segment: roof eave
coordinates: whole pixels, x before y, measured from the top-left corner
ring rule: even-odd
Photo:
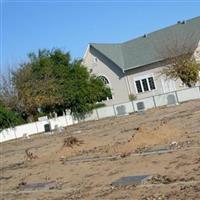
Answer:
[[[138,65],[131,67],[127,69],[123,69],[124,73],[130,70],[136,69],[137,68],[144,67],[144,66],[152,64],[166,60],[167,59],[161,59],[148,63],[140,65]]]
[[[91,44],[89,46],[90,49],[92,47],[93,48],[101,54],[110,61],[115,64],[118,68],[122,70],[123,74],[124,72],[125,74],[124,67],[120,67],[117,63],[108,57],[102,52],[100,51]]]

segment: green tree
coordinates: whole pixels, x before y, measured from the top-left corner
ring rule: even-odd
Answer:
[[[158,47],[154,46],[155,50],[157,51],[158,57],[157,59],[160,60],[165,61],[167,65],[161,72],[161,74],[163,74],[167,77],[175,80],[180,79],[183,83],[189,87],[191,87],[195,85],[199,80],[199,78],[200,64],[196,62],[195,56],[196,50],[197,50],[200,37],[199,36],[199,28],[198,31],[193,31],[189,34],[184,33],[180,38],[179,32],[175,33],[165,37],[165,40],[159,41],[156,42],[159,44],[163,44]]]
[[[163,69],[162,73],[166,75],[168,77],[175,80],[180,79],[183,83],[189,87],[191,87],[195,85],[199,80],[200,64],[196,62],[196,60],[190,55],[182,55],[171,59],[171,66],[169,66]]]
[[[17,117],[15,113],[10,111],[7,109],[5,107],[1,101],[0,102],[0,131],[4,129],[5,128],[13,127],[13,126],[23,123],[23,120],[18,117]]]
[[[70,77],[71,77],[69,81],[70,88],[66,87],[65,86],[64,98],[64,102],[66,102],[66,107],[70,109],[75,115],[83,115],[87,113],[88,111],[92,110],[96,102],[99,102],[106,99],[106,97],[111,95],[111,92],[109,88],[104,85],[103,81],[97,77],[89,74],[86,68],[79,64],[81,63],[76,61],[72,64],[72,68],[70,70]]]
[[[81,60],[76,60],[72,61],[69,53],[62,52],[60,49],[53,49],[52,51],[46,50],[39,50],[38,54],[33,53],[29,54],[29,58],[28,62],[21,64],[20,68],[15,72],[13,74],[13,82],[14,88],[17,94],[18,102],[22,110],[30,116],[37,117],[38,109],[45,113],[49,113],[55,111],[61,114],[66,109],[70,109],[75,116],[82,116],[91,110],[96,103],[104,99],[111,94],[110,89],[106,87],[102,81],[89,73],[86,67],[82,66]]]

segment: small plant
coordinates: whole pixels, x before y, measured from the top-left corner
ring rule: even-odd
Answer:
[[[136,100],[137,98],[137,96],[133,94],[129,94],[129,100],[132,101]]]
[[[76,137],[71,136],[66,138],[65,137],[63,147],[69,147],[73,148],[74,145],[80,146],[78,145],[83,144],[83,141],[76,138]]]
[[[33,154],[33,153],[28,150],[30,149],[26,149],[25,152],[27,161],[28,160],[33,160],[38,158],[38,156]]]

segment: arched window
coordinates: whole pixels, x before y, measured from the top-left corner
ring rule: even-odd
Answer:
[[[108,79],[104,76],[99,76],[99,78],[103,81],[105,85],[109,85],[109,83]]]
[[[102,80],[105,85],[110,88],[110,82],[109,81],[105,76],[101,75],[102,76],[97,77]],[[113,99],[112,94],[110,94],[110,95],[106,97],[107,98],[103,100],[109,100]]]

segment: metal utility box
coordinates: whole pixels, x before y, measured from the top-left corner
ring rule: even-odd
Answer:
[[[51,126],[48,122],[48,124],[45,124],[44,127],[45,132],[50,132],[51,130]]]

